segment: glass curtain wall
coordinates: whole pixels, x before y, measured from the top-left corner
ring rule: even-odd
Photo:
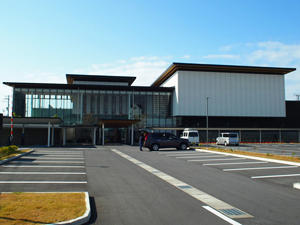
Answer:
[[[148,127],[171,127],[175,125],[172,121],[171,100],[171,93],[167,92],[149,92],[127,91],[97,90],[62,89],[17,88],[14,89],[14,111],[18,117],[61,117],[66,125],[84,124],[89,126],[98,124],[100,120],[104,119],[137,120],[141,121],[135,125],[135,129],[145,129]]]

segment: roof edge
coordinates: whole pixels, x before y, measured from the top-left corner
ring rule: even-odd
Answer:
[[[288,73],[292,72],[296,70],[296,68],[291,68],[271,67],[249,66],[232,65],[228,65],[206,64],[186,63],[182,63],[174,62],[152,83],[151,87],[157,87],[161,85],[163,83],[172,75],[177,71],[181,70],[184,71],[196,71],[217,72],[221,72],[242,73],[246,73],[265,74],[284,75]]]

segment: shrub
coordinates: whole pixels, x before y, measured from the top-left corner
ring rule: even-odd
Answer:
[[[18,147],[14,145],[10,145],[12,146],[5,146],[0,148],[0,159],[4,158],[10,155],[17,153],[17,151]]]

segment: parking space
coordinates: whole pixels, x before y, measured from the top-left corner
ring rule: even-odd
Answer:
[[[238,146],[229,146],[217,145],[213,144],[210,146],[219,148],[236,150],[247,151],[269,154],[280,155],[289,156],[300,157],[300,144],[275,144],[269,143],[271,144],[241,144]]]
[[[0,170],[0,188],[2,192],[12,192],[19,191],[17,192],[34,191],[43,192],[70,191],[87,191],[87,185],[85,167],[84,153],[83,150],[77,149],[54,149],[35,149],[35,151],[30,154],[1,165]]]
[[[295,163],[277,163],[270,161],[266,159],[252,159],[245,156],[230,155],[230,154],[214,152],[205,150],[197,150],[193,151],[189,151],[185,152],[181,151],[163,151],[157,153],[166,156],[175,158],[179,160],[185,160],[192,163],[196,163],[203,166],[207,166],[215,168],[227,173],[234,173],[239,175],[248,177],[252,179],[260,179],[265,181],[279,184],[284,185],[292,188],[294,183],[299,183],[300,179],[300,171],[299,164]],[[281,147],[275,146],[274,152],[278,152]],[[264,148],[261,148],[260,151],[264,151]],[[293,151],[297,147],[293,146]]]

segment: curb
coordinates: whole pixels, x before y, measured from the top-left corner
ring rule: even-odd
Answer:
[[[56,223],[54,224],[63,225],[81,225],[88,222],[90,220],[91,214],[91,210],[90,205],[89,196],[88,192],[84,192],[85,194],[86,210],[83,216],[67,221]]]
[[[294,183],[293,186],[293,188],[300,189],[300,183]]]
[[[0,165],[4,164],[8,162],[18,158],[31,153],[35,151],[33,150],[27,152],[11,157],[4,160],[0,161]]]

